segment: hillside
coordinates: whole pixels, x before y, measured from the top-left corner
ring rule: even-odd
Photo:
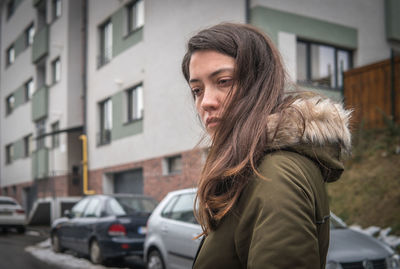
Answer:
[[[400,235],[400,127],[389,122],[388,127],[383,130],[361,130],[353,135],[353,150],[351,158],[347,160],[345,165],[346,169],[341,179],[333,184],[328,184],[328,191],[330,199],[331,210],[345,221],[348,225],[355,224],[359,225],[365,228],[374,225],[382,228],[391,227],[393,234]]]

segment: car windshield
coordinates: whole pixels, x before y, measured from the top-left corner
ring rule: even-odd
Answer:
[[[142,197],[115,197],[115,199],[121,207],[118,211],[118,215],[125,214],[130,215],[128,214],[143,213],[150,213],[153,211],[157,204],[156,200],[150,199],[152,198]]]

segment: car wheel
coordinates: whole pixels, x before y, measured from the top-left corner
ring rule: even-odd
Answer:
[[[20,235],[21,234],[25,233],[25,229],[26,231],[25,227],[21,226],[22,227],[17,227],[17,231]]]
[[[63,252],[64,249],[61,246],[59,236],[58,237],[57,233],[53,233],[51,239],[52,244],[52,248],[55,253],[59,253]]]
[[[95,264],[101,264],[103,261],[103,259],[100,247],[97,241],[95,240],[93,240],[90,245],[90,260]]]
[[[164,263],[161,255],[159,251],[157,250],[152,250],[149,255],[148,257],[147,264],[147,269],[165,269]]]

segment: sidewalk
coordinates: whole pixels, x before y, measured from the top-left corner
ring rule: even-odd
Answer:
[[[40,236],[48,237],[50,236],[50,232],[51,228],[50,226],[46,226],[38,225],[39,226],[33,225],[29,225],[25,227],[27,232],[31,231],[39,233]]]

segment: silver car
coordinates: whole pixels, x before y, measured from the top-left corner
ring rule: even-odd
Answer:
[[[148,221],[147,226],[147,233],[144,246],[144,257],[148,269],[192,268],[192,264],[201,239],[193,239],[202,232],[200,226],[196,221],[193,212],[193,207],[196,189],[185,189],[169,193],[161,202],[153,212]],[[343,221],[333,214],[331,214],[331,222],[330,243],[328,252],[326,269],[396,269],[400,268],[399,257],[390,247],[368,235],[348,229]]]
[[[18,233],[24,233],[25,231],[26,219],[26,215],[24,209],[20,206],[16,200],[10,197],[4,196],[0,196],[0,228],[5,229],[12,228],[16,228]]]

